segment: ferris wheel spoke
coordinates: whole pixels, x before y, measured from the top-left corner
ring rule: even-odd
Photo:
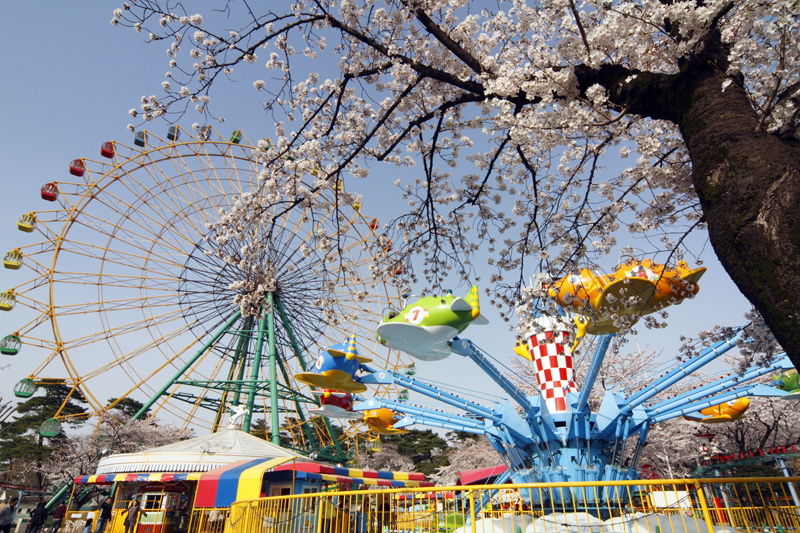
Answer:
[[[197,225],[189,216],[197,213],[198,203],[186,202],[177,202],[175,206],[163,201],[171,196],[168,191],[161,183],[161,191],[148,191],[149,198],[144,199],[137,197],[138,201],[142,202],[142,206],[135,206],[117,197],[113,197],[120,205],[124,205],[129,209],[137,212],[143,218],[139,225],[148,229],[161,227],[165,224],[169,225],[178,221],[188,224],[194,234],[202,235],[205,229],[200,227],[208,221],[203,221],[201,225]],[[130,193],[134,193],[138,189],[147,189],[137,181],[131,184],[124,183]],[[207,195],[201,203],[217,203],[210,201],[215,198]]]
[[[31,372],[30,377],[34,378],[39,376],[44,369],[55,359],[60,356],[59,348],[56,344],[56,346],[51,346],[51,350],[41,363]]]
[[[211,352],[209,349],[186,374],[187,380],[191,377],[211,380],[215,379],[222,367],[222,359],[218,359],[209,378],[198,372],[197,369]],[[189,419],[194,418],[211,389],[209,388],[200,388],[199,392],[196,396],[196,401],[193,402],[188,414]],[[180,389],[185,386],[182,382],[178,382],[174,389],[166,396],[160,405],[164,405],[168,399],[180,393]]]
[[[52,250],[42,251],[34,251],[34,253],[28,253],[26,249],[27,247],[18,248],[23,255],[23,267],[35,273],[37,278],[45,276],[49,273],[51,267],[42,263],[37,259],[40,257],[52,260]],[[50,257],[46,257],[48,253]],[[26,281],[28,284],[30,281]]]
[[[134,297],[122,299],[97,301],[93,302],[67,304],[63,304],[56,307],[60,315],[67,316],[90,313],[98,311],[102,312],[117,311],[134,311],[141,310],[145,307],[152,309],[158,309],[162,308],[173,309],[176,307],[177,299],[177,295],[164,295],[162,296],[152,296],[144,303],[141,298]]]
[[[170,158],[165,161],[171,164],[176,172],[172,173],[161,170],[158,161],[148,168],[148,173],[163,194],[157,194],[158,201],[163,205],[165,199],[169,199],[178,206],[195,205],[199,202],[206,201],[216,196],[209,193],[203,189],[203,184],[208,178],[199,181],[188,165],[177,166],[177,158]],[[145,185],[134,179],[134,182],[145,189]],[[226,198],[224,191],[219,197]],[[180,184],[176,184],[176,178],[180,179]]]
[[[158,276],[112,275],[101,272],[95,273],[58,271],[59,277],[58,284],[90,285],[95,286],[101,284],[107,289],[111,288],[118,289],[140,290],[145,281],[151,281],[150,290],[158,290],[161,285],[165,287],[171,287],[171,291],[174,292],[174,284],[177,278],[173,277]]]
[[[173,311],[160,315],[156,315],[127,323],[105,328],[87,335],[76,337],[68,337],[63,340],[64,344],[70,347],[76,348],[102,341],[108,341],[114,338],[118,338],[145,330],[152,331],[153,324],[157,322],[162,331],[171,323],[176,322],[177,329],[160,335],[138,348],[127,353],[137,355],[144,352],[143,350],[152,348],[180,335],[187,333],[190,325],[183,322],[180,312]],[[123,361],[131,355],[127,355],[117,361]]]
[[[35,277],[13,286],[9,289],[14,291],[15,295],[16,303],[23,305],[32,309],[40,310],[49,306],[41,301],[34,298],[31,294],[33,288],[40,287],[46,283],[41,283],[41,277]]]
[[[36,348],[44,348],[48,350],[55,350],[59,344],[51,339],[41,338],[30,335],[30,332],[35,330],[38,327],[48,321],[49,317],[44,312],[35,319],[20,327],[18,331],[24,344]]]
[[[63,224],[67,217],[60,211],[32,211],[31,213],[35,218],[35,232],[39,237],[44,240],[36,243],[23,246],[26,248],[38,249],[42,253],[48,251],[52,252],[54,248],[54,242],[58,237],[58,233],[51,226],[58,224]],[[59,215],[61,215],[61,220],[58,220]]]
[[[141,264],[147,259],[170,266],[180,268],[181,266],[177,253],[173,256],[164,256],[152,253],[148,255],[149,250],[145,249],[141,251],[142,245],[133,245],[133,242],[126,242],[125,247],[131,249],[108,248],[101,245],[91,244],[76,240],[71,240],[63,239],[60,252],[70,253],[87,259],[107,261],[114,259],[117,264],[132,268],[141,268]]]
[[[126,205],[127,209],[123,212],[120,222],[115,223],[104,218],[89,216],[82,217],[80,224],[108,237],[120,239],[126,237],[136,242],[145,242],[151,245],[156,242],[167,248],[173,247],[173,253],[183,253],[184,249],[180,244],[193,246],[194,242],[186,237],[182,232],[171,232],[176,235],[175,244],[171,241],[164,242],[155,238],[163,234],[165,227],[170,228],[174,223],[187,224],[190,220],[187,213],[172,212],[167,217],[162,212],[150,210],[147,214],[120,201],[120,205]],[[104,204],[112,211],[119,207],[107,202]],[[129,241],[123,241],[126,245],[130,245]],[[121,223],[127,224],[123,227]]]
[[[129,212],[140,212],[141,216],[151,224],[157,226],[161,223],[168,223],[181,215],[186,215],[187,208],[194,211],[198,205],[205,204],[201,206],[206,209],[208,203],[215,204],[221,200],[213,195],[205,195],[195,200],[186,196],[180,186],[170,178],[164,179],[163,172],[155,173],[150,172],[151,176],[155,182],[155,186],[149,186],[139,180],[128,175],[126,179],[115,180],[124,190],[113,193],[107,190],[107,195],[101,201],[105,203],[108,208],[119,210],[120,206],[126,207]],[[198,216],[203,220],[203,225],[207,220],[204,211],[200,208]],[[126,200],[119,193],[125,191],[130,200]],[[195,226],[195,231],[199,233],[203,232],[200,227]],[[218,195],[223,198],[230,192]],[[197,188],[198,183],[192,185]],[[189,183],[184,179],[183,183]]]
[[[231,164],[234,168],[235,179],[221,179],[213,164],[213,159],[226,157],[225,153],[219,152],[214,154],[204,151],[201,160],[201,169],[203,173],[203,180],[194,179],[187,183],[188,189],[194,198],[199,199],[215,195],[209,194],[210,191],[216,191],[217,195],[225,200],[225,205],[216,205],[229,209],[233,206],[232,194],[237,195],[244,192],[253,185],[252,175],[258,175],[258,168],[250,161],[241,156],[237,157],[232,155],[228,156]],[[180,176],[193,175],[191,165],[185,156],[181,153],[179,157],[170,160],[176,170]],[[236,165],[238,159],[247,167],[247,180],[242,180],[239,174],[239,170]],[[209,188],[208,192],[202,188],[203,183]],[[227,183],[228,187],[223,186]]]
[[[306,411],[315,400],[293,375],[307,368],[324,348],[356,332],[359,350],[376,358],[376,366],[395,368],[402,364],[400,353],[378,348],[371,331],[383,308],[397,300],[396,289],[371,273],[383,259],[374,257],[375,227],[353,206],[338,205],[332,191],[320,191],[317,204],[292,195],[290,187],[309,187],[312,176],[297,175],[282,167],[281,158],[263,165],[254,146],[225,141],[203,141],[182,129],[183,141],[170,143],[149,131],[145,147],[133,147],[117,141],[112,161],[88,160],[84,183],[60,182],[57,208],[37,214],[39,234],[44,241],[19,248],[33,277],[18,286],[22,306],[38,312],[24,327],[23,342],[47,351],[37,376],[63,365],[68,381],[84,391],[95,413],[111,408],[98,399],[120,395],[107,384],[129,382],[127,394],[145,394],[158,416],[183,419],[183,425],[218,429],[231,402],[245,403],[267,419],[274,440],[279,427],[301,448],[321,450],[328,446],[347,447],[332,440],[331,424],[340,425],[346,435],[356,437],[364,426],[311,417]],[[265,290],[272,290],[275,329],[267,333],[254,316],[267,310]],[[271,370],[266,340],[256,357],[256,339],[271,336],[277,365]],[[259,176],[264,170],[281,185],[271,193]],[[100,345],[107,354],[101,360],[91,356]],[[257,292],[261,294],[250,309],[244,303]],[[241,227],[227,226],[245,216],[248,222]],[[251,389],[254,370],[259,386]],[[389,394],[384,386],[376,394]]]
[[[139,379],[134,381],[135,385],[127,391],[126,396],[131,395],[136,389],[148,390],[152,393],[156,390],[147,383],[158,376],[157,375],[168,367],[178,368],[174,361],[179,361],[181,356],[190,351],[194,343],[190,343],[181,350],[167,358],[165,362],[154,369],[151,373],[146,375],[142,378],[137,375]],[[135,351],[117,359],[116,363],[123,363],[131,361],[137,356],[148,351],[149,349],[159,346],[160,339],[144,345]],[[102,374],[102,373],[115,367],[111,362],[109,364],[96,370],[89,375],[89,377],[96,377]]]
[[[76,207],[81,200],[84,199],[88,188],[86,184],[65,182],[59,182],[55,182],[59,193],[56,202],[62,207],[62,211],[69,213],[73,213]],[[74,202],[70,200],[71,197],[74,201]]]

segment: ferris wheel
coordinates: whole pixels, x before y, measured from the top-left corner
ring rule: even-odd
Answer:
[[[397,304],[402,286],[402,269],[391,260],[391,243],[377,233],[379,221],[362,215],[360,196],[346,193],[340,183],[328,188],[309,163],[279,156],[267,139],[253,145],[239,130],[225,138],[209,127],[197,134],[172,125],[164,139],[149,131],[136,132],[132,146],[114,140],[101,144],[99,157],[75,159],[65,170],[65,179],[45,184],[41,190],[43,208],[18,217],[21,245],[4,255],[4,266],[17,272],[7,272],[0,307],[20,322],[0,340],[1,353],[42,358],[37,368],[14,387],[16,397],[33,396],[37,386],[58,383],[80,392],[89,404],[89,417],[114,408],[109,398],[134,397],[146,401],[138,416],[148,413],[214,432],[223,426],[232,407],[245,408],[243,430],[261,414],[274,442],[292,440],[289,446],[342,459],[344,442],[366,430],[359,421],[348,421],[337,431],[329,420],[308,414],[318,405],[318,397],[292,377],[310,366],[321,350],[354,334],[360,351],[369,354],[380,367],[397,370],[412,362],[405,355],[381,347],[371,332],[384,308]],[[61,410],[39,430],[45,437],[60,433]],[[382,396],[396,393],[385,386],[375,391]]]

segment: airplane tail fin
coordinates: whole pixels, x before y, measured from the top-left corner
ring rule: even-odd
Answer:
[[[355,359],[358,354],[356,347],[356,335],[354,334],[350,336],[347,346],[346,357],[349,360]]]
[[[586,334],[586,329],[589,324],[589,319],[586,317],[577,314],[574,318],[575,329],[576,333],[574,342],[570,350],[573,354],[580,343],[582,339]]]
[[[478,287],[474,284],[470,289],[468,294],[464,300],[472,306],[472,314],[473,318],[477,318],[480,314],[480,308]]]
[[[527,345],[527,341],[521,339],[516,343],[514,350],[516,354],[531,361],[533,360],[531,356]]]

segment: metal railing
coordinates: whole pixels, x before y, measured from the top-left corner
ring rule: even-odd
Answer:
[[[236,502],[228,509],[196,509],[193,513],[190,533],[543,533],[783,533],[800,533],[800,508],[796,505],[794,488],[789,484],[799,482],[800,478],[719,478],[712,480],[650,480],[556,484],[497,485],[329,492],[265,498]]]

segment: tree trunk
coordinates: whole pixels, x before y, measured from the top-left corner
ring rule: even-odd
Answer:
[[[575,69],[583,91],[593,83],[601,83],[610,91],[610,100],[634,113],[656,119],[670,120],[678,126],[688,149],[692,164],[692,179],[704,213],[711,243],[718,258],[738,288],[761,314],[774,335],[796,367],[800,368],[800,187],[800,148],[795,141],[786,142],[775,135],[757,131],[759,118],[744,94],[742,77],[735,78],[723,93],[722,86],[726,78],[728,47],[722,43],[718,32],[712,32],[705,41],[703,51],[684,61],[678,75],[663,75],[635,72],[616,66],[607,66],[595,71]],[[636,73],[636,80],[628,79]]]
[[[798,325],[800,297],[800,150],[771,134],[757,133],[758,119],[741,88],[741,80],[734,81],[723,94],[721,88],[725,77],[727,49],[715,38],[706,43],[706,49],[687,72],[689,93],[685,108],[677,122],[688,147],[693,167],[693,181],[705,215],[711,243],[720,261],[740,290],[762,315],[773,334],[796,366],[800,368],[800,329]]]

